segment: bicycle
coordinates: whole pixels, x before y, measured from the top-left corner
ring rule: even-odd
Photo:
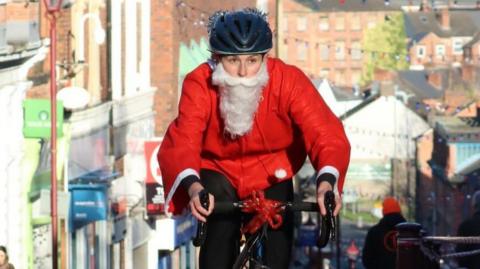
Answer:
[[[249,223],[240,229],[243,234],[249,234],[242,250],[234,263],[233,269],[250,268],[268,268],[262,259],[262,243],[266,238],[266,231],[269,226],[273,228],[279,227],[282,223],[281,216],[277,214],[285,210],[298,211],[312,211],[319,212],[319,207],[317,203],[307,202],[284,202],[266,199],[262,192],[254,192],[251,198],[240,202],[216,202],[213,214],[228,213],[237,210],[248,213],[256,213]],[[326,247],[330,239],[335,241],[336,223],[333,213],[335,206],[335,198],[333,192],[330,191],[325,194],[325,206],[327,210],[326,216],[322,216],[321,221],[320,234],[316,245],[320,248]],[[207,223],[198,221],[197,232],[193,242],[195,246],[202,246],[206,237]],[[208,192],[202,191],[200,194],[200,200],[203,207],[207,209],[209,205]],[[244,267],[248,264],[248,267]]]

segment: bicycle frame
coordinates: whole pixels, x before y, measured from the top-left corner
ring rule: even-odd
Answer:
[[[248,262],[252,262],[261,267],[259,268],[270,268],[262,264],[265,262],[263,260],[259,261],[259,259],[263,259],[263,256],[259,255],[255,255],[254,251],[257,251],[259,247],[262,247],[261,244],[264,240],[266,236],[266,231],[269,225],[264,224],[261,229],[255,234],[250,236],[247,240],[243,249],[237,258],[232,268],[233,269],[242,269]]]
[[[249,262],[254,263],[254,267],[250,268],[270,268],[262,264],[264,263],[262,255],[258,258],[255,252],[257,249],[266,238],[266,231],[269,226],[269,222],[263,222],[261,228],[251,235],[247,237],[247,240],[242,250],[234,263],[233,269],[242,269]],[[335,239],[335,230],[336,226],[333,211],[335,207],[334,193],[330,191],[326,193],[325,200],[325,206],[327,210],[327,215],[322,217],[322,222],[320,236],[317,245],[320,249],[326,246],[330,238],[333,240]],[[310,211],[319,212],[319,208],[317,203],[313,203],[303,202],[299,203],[285,202],[278,202],[278,207],[280,207],[284,210],[299,211]],[[242,201],[235,203],[216,203],[213,214],[232,212],[234,210],[242,209],[244,202]],[[207,223],[199,222],[197,229],[197,234],[193,241],[195,246],[201,246],[205,240]],[[200,194],[200,199],[203,207],[208,208],[208,192],[204,192]]]

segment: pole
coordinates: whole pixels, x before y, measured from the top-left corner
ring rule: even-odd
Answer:
[[[51,110],[51,185],[50,198],[51,214],[52,236],[52,269],[58,269],[58,256],[57,223],[57,182],[56,165],[57,149],[56,151],[57,142],[56,117],[57,119],[56,110],[56,64],[56,18],[53,14],[50,17],[50,40],[51,44],[50,51],[50,88]]]
[[[47,15],[50,21],[50,92],[51,114],[51,146],[51,183],[50,198],[51,218],[52,232],[51,230],[52,248],[52,269],[58,269],[58,242],[57,238],[58,234],[57,227],[58,223],[57,214],[57,160],[57,127],[56,123],[57,119],[57,108],[56,95],[57,91],[56,78],[56,47],[57,43],[56,34],[56,15],[61,9],[62,0],[52,1],[43,0],[46,9],[48,13]]]
[[[430,259],[422,250],[422,238],[424,233],[423,228],[420,224],[411,222],[405,222],[396,225],[395,227],[398,233],[397,237],[396,262],[396,269],[409,269],[413,268],[432,269],[440,269],[439,264],[435,261]],[[431,248],[428,245],[426,248]]]
[[[406,181],[407,179],[406,186],[406,194],[407,208],[408,212],[407,217],[410,220],[412,220],[412,212],[411,191],[411,175],[410,171],[411,167],[410,154],[410,141],[411,137],[410,130],[411,130],[410,125],[408,110],[405,116],[406,124],[407,137],[406,144]]]
[[[421,251],[420,247],[421,241],[421,225],[417,223],[402,223],[395,226],[398,233],[397,238],[396,261],[396,268],[401,269],[416,268],[421,262]]]
[[[336,228],[337,235],[336,236],[336,259],[337,267],[335,268],[340,269],[341,267],[341,228],[340,217],[340,213],[339,213],[336,218],[337,221],[336,222],[337,227]]]

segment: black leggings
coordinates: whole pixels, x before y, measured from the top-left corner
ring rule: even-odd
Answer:
[[[200,269],[231,269],[239,252],[240,232],[240,228],[242,221],[246,216],[239,212],[234,213],[213,215],[208,217],[207,234],[205,243],[200,249]],[[267,233],[268,240],[266,240],[264,248],[267,265],[271,268],[278,269],[288,268],[290,261],[293,236],[293,214],[290,212],[285,212],[283,216],[283,223],[281,227],[275,230],[269,229]],[[201,170],[200,174],[204,187],[215,197],[215,201],[229,201],[234,202],[239,200],[235,190],[225,176],[215,171],[209,170]],[[284,201],[293,201],[293,186],[291,180],[287,180],[280,183],[276,184],[265,190],[266,198]]]

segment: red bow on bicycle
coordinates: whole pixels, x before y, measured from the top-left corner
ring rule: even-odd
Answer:
[[[242,233],[247,233],[252,234],[256,232],[263,224],[268,223],[270,227],[274,229],[278,228],[283,222],[283,219],[280,213],[284,210],[283,209],[280,202],[274,200],[266,199],[263,191],[254,191],[249,199],[243,200],[243,206],[241,210],[246,213],[256,213],[253,217],[241,230]]]

